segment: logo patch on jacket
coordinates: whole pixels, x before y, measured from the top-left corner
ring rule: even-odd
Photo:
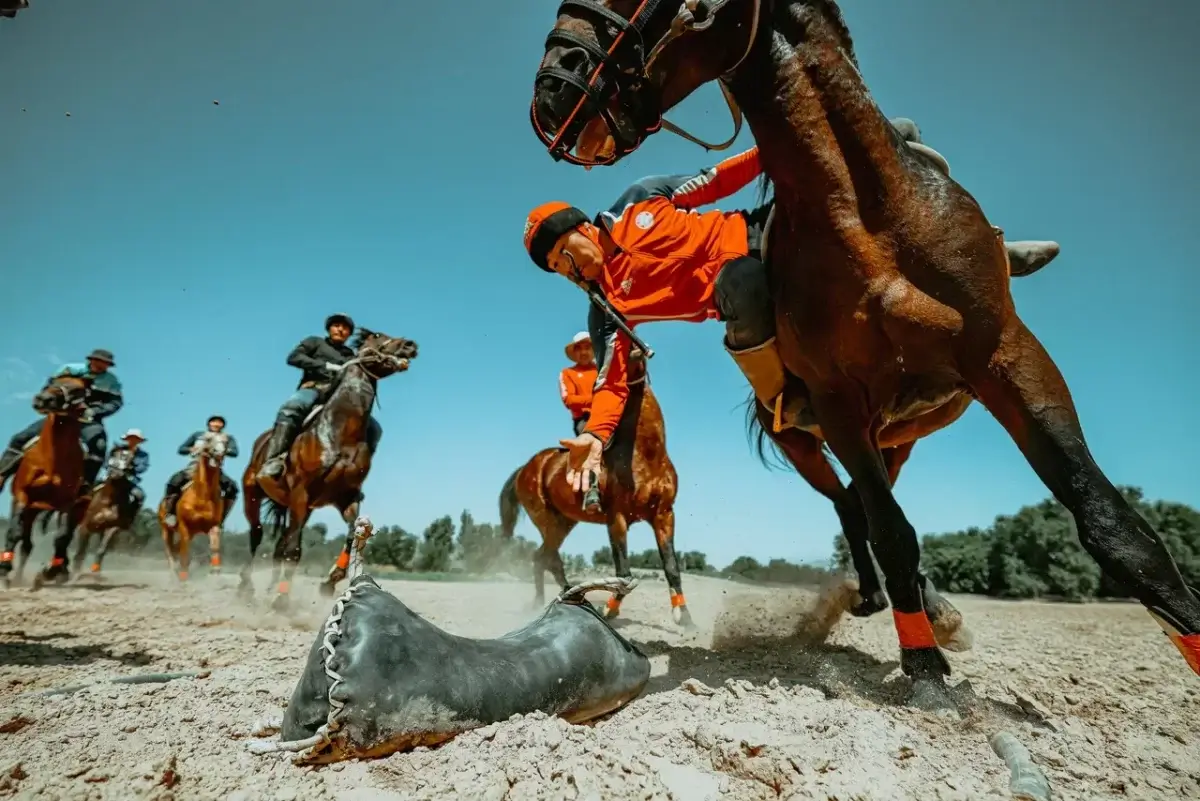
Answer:
[[[620,288],[622,292],[627,295],[630,293],[632,286],[632,277],[629,277],[620,283]]]
[[[642,230],[648,230],[654,224],[654,214],[648,211],[643,211],[636,216],[634,222],[636,227]]]

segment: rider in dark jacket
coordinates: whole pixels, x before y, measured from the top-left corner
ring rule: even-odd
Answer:
[[[325,320],[326,337],[313,336],[305,338],[288,356],[286,363],[303,371],[296,391],[280,408],[269,442],[265,461],[258,475],[262,477],[276,477],[282,473],[287,453],[308,414],[324,398],[344,364],[355,357],[355,351],[346,343],[355,328],[353,320],[346,314],[333,314]],[[369,417],[365,435],[368,448],[373,455],[382,434],[381,427],[373,417]]]
[[[169,518],[175,514],[175,508],[184,488],[194,472],[195,462],[191,461],[188,466],[172,475],[168,481],[164,492],[165,514]],[[223,432],[226,422],[221,415],[213,415],[206,423],[207,432],[220,434],[225,437],[225,458],[236,458],[239,452],[236,440],[230,435]],[[237,483],[222,471],[220,477],[222,496],[226,502],[226,508],[236,500],[239,492]],[[198,431],[190,435],[178,449],[179,455],[192,456],[192,450],[196,443],[206,432]]]

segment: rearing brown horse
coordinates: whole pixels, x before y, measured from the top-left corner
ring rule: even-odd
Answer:
[[[599,478],[603,512],[585,512],[579,493],[571,489],[563,477],[568,469],[569,452],[561,448],[547,448],[537,453],[508,479],[500,494],[502,537],[511,538],[522,507],[542,535],[543,543],[532,556],[536,604],[544,603],[544,571],[549,571],[563,588],[569,587],[559,549],[571,530],[580,522],[606,524],[616,572],[618,577],[631,577],[627,538],[629,524],[645,521],[652,526],[669,588],[673,620],[684,627],[694,625],[682,589],[680,570],[674,542],[675,524],[674,504],[679,478],[666,450],[665,426],[660,406],[649,387],[644,356],[635,348],[631,353],[628,383],[630,390],[623,415],[605,455],[605,464]],[[621,598],[615,595],[609,598],[605,615],[611,618],[619,614]]]
[[[64,375],[52,378],[33,400],[33,409],[45,417],[38,439],[24,454],[11,486],[12,504],[5,546],[0,555],[0,578],[7,587],[13,567],[14,550],[21,547],[14,580],[20,582],[25,565],[32,550],[32,530],[36,519],[44,512],[58,513],[63,523],[53,541],[54,553],[50,563],[36,578],[35,587],[45,581],[66,582],[69,577],[67,552],[76,526],[88,504],[89,496],[79,497],[83,479],[84,457],[80,438],[81,420],[91,381],[85,378]]]
[[[357,355],[345,363],[322,405],[311,415],[311,425],[300,432],[289,449],[286,473],[278,480],[258,479],[271,431],[264,432],[257,440],[243,478],[245,515],[250,525],[251,558],[241,573],[240,593],[253,594],[252,574],[255,555],[264,535],[261,508],[266,502],[268,516],[277,536],[273,568],[278,591],[271,605],[281,611],[288,606],[291,581],[302,554],[301,531],[314,510],[330,504],[338,508],[349,529],[344,546],[321,591],[329,595],[338,581],[345,577],[349,564],[354,525],[363,496],[361,489],[370,470],[371,458],[364,435],[379,380],[408,369],[409,360],[418,356],[417,343],[360,328],[355,341]]]
[[[928,159],[910,150],[867,91],[840,8],[831,0],[690,0],[682,6],[665,0],[575,0],[563,5],[539,75],[532,113],[539,133],[553,132],[552,153],[584,163],[611,152],[610,162],[635,149],[662,125],[661,115],[705,82],[717,79],[744,113],[757,141],[762,168],[775,185],[775,217],[770,243],[778,347],[792,378],[788,392],[808,399],[818,432],[849,474],[863,503],[873,548],[883,570],[899,637],[903,671],[913,679],[912,703],[941,709],[953,705],[943,682],[950,665],[937,646],[923,603],[916,532],[895,499],[882,450],[895,427],[909,425],[967,397],[976,398],[1003,425],[1049,490],[1073,514],[1081,542],[1105,572],[1133,591],[1200,675],[1200,594],[1187,586],[1159,536],[1123,498],[1090,454],[1068,387],[1054,362],[1014,309],[1005,247],[973,196]]]

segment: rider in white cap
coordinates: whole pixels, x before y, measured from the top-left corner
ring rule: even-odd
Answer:
[[[148,452],[140,447],[147,439],[140,429],[130,428],[123,436],[120,442],[115,445],[110,454],[123,450],[132,452],[132,462],[128,476],[131,486],[129,499],[135,512],[140,509],[145,500],[145,494],[140,485],[141,476],[148,470],[150,463]]]
[[[560,396],[564,405],[572,416],[575,434],[579,436],[588,420],[588,414],[598,373],[590,335],[585,331],[580,331],[565,348],[566,356],[574,363],[561,371],[559,379]]]

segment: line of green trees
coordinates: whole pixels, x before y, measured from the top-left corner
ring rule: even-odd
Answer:
[[[990,527],[924,536],[922,543],[922,569],[935,585],[947,592],[1014,598],[1057,598],[1072,601],[1127,597],[1129,592],[1104,574],[1080,545],[1071,515],[1056,501],[1049,499],[997,518]],[[397,525],[380,526],[367,546],[365,561],[379,569],[415,574],[528,575],[531,555],[539,544],[522,537],[504,539],[497,524],[476,522],[469,511],[463,511],[457,521],[447,515],[431,522],[418,537]],[[845,538],[839,533],[836,537],[830,566],[799,564],[775,557],[764,564],[749,556],[739,556],[722,569],[711,564],[704,552],[692,550],[678,554],[684,572],[762,583],[811,585],[825,582],[832,574],[853,572]],[[1122,487],[1122,493],[1164,539],[1187,580],[1200,587],[1200,511],[1182,503],[1146,500],[1138,487]],[[337,557],[344,540],[340,530],[331,537],[326,525],[316,523],[302,530],[304,572],[322,575]],[[154,513],[142,509],[130,532],[119,534],[113,544],[113,552],[154,554],[162,549],[161,533]],[[604,546],[587,558],[581,555],[563,555],[568,578],[589,572],[611,572],[613,563],[611,550]],[[233,567],[249,559],[248,534],[230,531],[223,536],[222,551],[225,563]],[[630,567],[653,570],[662,569],[656,547],[630,553]],[[276,545],[269,531],[258,551],[260,558],[269,559]],[[198,559],[207,551],[207,539],[199,536],[192,541]],[[8,522],[0,519],[0,531]]]
[[[1102,574],[1094,559],[1081,547],[1073,519],[1067,509],[1051,498],[1022,508],[1013,515],[998,516],[991,526],[926,536],[922,539],[922,570],[937,587],[948,592],[1011,598],[1053,598],[1076,601],[1098,598],[1125,598],[1130,593],[1111,577]],[[1125,497],[1162,537],[1188,583],[1200,588],[1200,511],[1183,503],[1146,500],[1140,488],[1126,486],[1119,489]],[[849,550],[840,534],[835,543],[834,567],[849,570]]]

